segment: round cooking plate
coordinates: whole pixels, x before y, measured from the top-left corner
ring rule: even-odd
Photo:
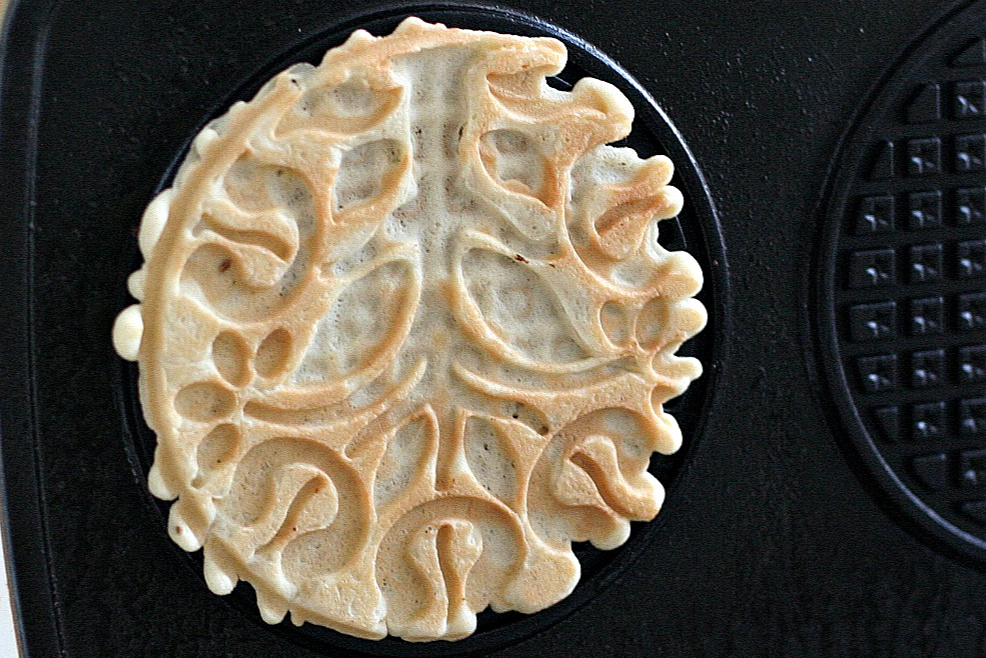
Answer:
[[[455,27],[496,31],[527,36],[552,36],[564,42],[569,50],[569,66],[549,84],[567,90],[581,77],[590,76],[615,84],[632,102],[637,112],[630,137],[617,144],[634,148],[642,158],[663,152],[675,163],[676,173],[672,183],[684,193],[684,210],[677,219],[661,222],[660,241],[669,250],[688,250],[698,261],[706,275],[705,288],[698,297],[710,313],[707,328],[678,352],[700,358],[706,372],[684,395],[664,406],[680,422],[685,446],[674,456],[653,455],[650,470],[669,491],[665,506],[675,505],[675,482],[680,478],[704,427],[704,421],[721,364],[725,305],[724,256],[715,212],[704,181],[681,136],[649,95],[618,65],[590,45],[555,26],[518,13],[466,5],[427,5],[417,9],[404,7],[358,17],[339,24],[326,26],[317,37],[291,52],[274,54],[265,66],[246,81],[231,88],[229,95],[202,119],[186,143],[176,150],[172,168],[162,176],[158,190],[168,187],[196,132],[210,120],[224,113],[234,101],[250,99],[267,79],[296,62],[319,62],[327,49],[340,45],[354,29],[365,29],[375,35],[387,35],[408,15]],[[391,656],[434,656],[491,651],[533,634],[570,614],[623,572],[644,552],[650,538],[661,531],[661,515],[652,524],[635,524],[628,542],[614,551],[601,551],[586,543],[575,547],[582,566],[582,579],[572,594],[557,604],[537,614],[481,612],[475,634],[458,642],[410,643],[390,636],[380,641],[361,640],[310,624],[296,627],[288,621],[269,627],[259,617],[252,588],[242,582],[226,600],[259,624],[291,641],[336,657],[342,650],[361,654]],[[143,422],[138,400],[136,366],[127,366],[132,419],[139,429],[135,448],[143,480],[152,462],[156,438]],[[161,512],[161,528],[164,533],[169,503],[153,502]],[[201,558],[199,553],[189,555],[189,565],[201,575]]]
[[[986,38],[986,3],[979,2],[948,18],[916,42],[869,99],[836,161],[819,249],[816,328],[820,342],[821,366],[853,449],[852,460],[865,465],[866,479],[936,545],[986,565]]]

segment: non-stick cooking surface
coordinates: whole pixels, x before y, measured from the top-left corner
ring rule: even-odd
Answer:
[[[895,85],[936,82],[911,79],[914,52],[950,52],[939,35],[986,36],[981,2],[711,3],[679,0],[658,3],[525,0],[492,6],[458,3],[420,5],[324,0],[131,3],[112,0],[96,4],[22,0],[7,18],[0,73],[0,442],[15,594],[27,656],[333,656],[354,655],[641,656],[971,656],[986,653],[986,581],[979,558],[940,542],[875,481],[846,429],[850,424],[821,334],[852,337],[841,306],[828,314],[825,303],[863,303],[841,289],[826,298],[818,270],[832,249],[868,250],[871,242],[837,242],[843,170],[851,170],[869,104]],[[137,262],[135,233],[144,205],[164,186],[197,130],[234,100],[251,95],[265,78],[295,61],[314,59],[358,26],[382,35],[409,13],[466,27],[560,36],[568,42],[573,65],[553,83],[563,87],[586,74],[621,85],[638,110],[633,145],[643,153],[667,152],[676,162],[689,210],[662,229],[664,242],[693,252],[707,271],[702,299],[711,312],[711,328],[685,348],[705,360],[706,374],[674,407],[686,432],[683,453],[652,465],[670,487],[665,509],[616,552],[580,550],[586,577],[569,599],[535,616],[484,614],[477,636],[458,643],[368,642],[316,628],[270,627],[259,620],[248,585],[224,598],[208,592],[196,560],[169,541],[163,505],[148,494],[145,481],[153,439],[136,406],[134,368],[117,359],[108,341],[114,315],[129,303],[124,279]],[[947,350],[977,347],[986,337],[971,331]],[[986,67],[974,68],[948,84],[986,80]]]

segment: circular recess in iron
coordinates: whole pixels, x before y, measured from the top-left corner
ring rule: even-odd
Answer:
[[[649,94],[612,60],[581,39],[540,19],[511,11],[467,4],[428,4],[357,14],[325,27],[315,37],[271,58],[267,65],[230,89],[231,93],[218,101],[211,114],[203,117],[182,148],[176,151],[171,170],[162,178],[158,190],[168,188],[194,137],[207,122],[224,113],[237,100],[249,100],[269,78],[296,62],[318,63],[328,49],[342,44],[355,29],[364,29],[379,37],[390,33],[409,15],[455,27],[531,36],[551,36],[564,42],[570,55],[566,69],[548,83],[566,91],[584,76],[598,78],[616,85],[633,103],[636,114],[630,136],[615,145],[632,147],[642,157],[666,153],[674,163],[676,171],[671,183],[684,194],[684,210],[677,218],[661,222],[660,243],[669,250],[686,250],[697,259],[705,275],[704,289],[696,296],[708,310],[708,325],[700,334],[686,343],[677,353],[701,359],[705,373],[682,396],[667,403],[664,409],[676,417],[684,436],[684,447],[672,456],[653,455],[649,471],[661,481],[667,491],[666,508],[675,505],[675,485],[700,439],[724,358],[726,279],[726,262],[716,213],[706,184],[681,136]],[[613,551],[601,551],[586,543],[574,547],[582,568],[582,576],[573,593],[555,605],[532,615],[511,612],[499,614],[488,609],[479,614],[476,633],[458,642],[412,643],[390,636],[378,641],[360,639],[307,623],[297,628],[288,619],[272,627],[261,620],[252,587],[242,582],[224,600],[263,627],[293,642],[326,655],[421,656],[480,655],[522,640],[554,624],[591,600],[600,590],[628,569],[662,526],[660,513],[654,523],[634,523],[629,540]],[[156,436],[144,423],[139,405],[137,365],[127,364],[124,373],[129,402],[129,419],[135,428],[133,451],[138,480],[146,485],[146,475],[153,461]],[[151,506],[160,512],[163,533],[170,503],[154,500]],[[202,577],[201,551],[188,555],[189,565]]]
[[[872,94],[837,156],[822,217],[814,293],[820,366],[852,447],[850,457],[919,534],[949,553],[986,565],[986,28],[986,2],[976,2],[944,18],[918,39]]]

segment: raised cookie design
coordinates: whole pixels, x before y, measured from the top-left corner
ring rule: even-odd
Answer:
[[[315,67],[303,63],[277,75],[248,103],[239,102],[200,133],[173,184],[149,205],[138,237],[147,263],[129,281],[139,304],[121,313],[113,335],[121,356],[139,359],[142,407],[159,440],[149,484],[155,496],[175,500],[170,513],[170,536],[188,552],[204,548],[205,577],[212,592],[228,594],[240,578],[253,585],[265,621],[311,622],[364,638],[457,639],[473,633],[480,610],[536,612],[568,596],[580,577],[572,540],[612,549],[627,540],[630,521],[652,520],[662,504],[663,488],[646,470],[652,452],[673,453],[682,441],[676,422],[661,409],[700,373],[700,363],[673,353],[705,325],[706,311],[692,296],[701,288],[701,270],[690,255],[658,246],[656,220],[675,216],[682,206],[669,159],[605,145],[629,134],[633,109],[616,88],[587,78],[565,93],[544,82],[564,66],[566,51],[559,41],[444,28],[411,18],[386,38],[356,32]]]

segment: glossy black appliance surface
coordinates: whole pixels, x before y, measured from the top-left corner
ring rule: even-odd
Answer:
[[[27,656],[360,656],[364,655],[629,656],[972,656],[986,654],[986,561],[975,543],[985,538],[986,458],[977,418],[986,387],[975,379],[986,328],[974,323],[986,282],[976,270],[986,233],[973,204],[986,181],[975,149],[986,148],[986,122],[968,113],[986,100],[986,2],[891,1],[823,3],[591,2],[521,0],[505,3],[358,4],[329,0],[134,3],[21,0],[10,9],[0,52],[0,452],[15,600]],[[711,327],[685,348],[704,360],[707,374],[674,406],[687,436],[681,455],[652,465],[670,489],[658,521],[637,527],[624,548],[610,553],[580,549],[586,576],[570,599],[538,615],[485,615],[475,636],[457,643],[370,642],[311,627],[268,626],[259,619],[247,585],[225,598],[209,593],[196,560],[169,541],[164,524],[166,507],[147,494],[145,479],[154,440],[136,408],[134,369],[117,359],[108,340],[114,316],[129,303],[124,279],[138,262],[135,233],[144,205],[164,186],[201,125],[293,61],[314,60],[358,26],[383,35],[407,14],[465,27],[557,36],[568,42],[572,64],[554,84],[566,86],[585,74],[608,79],[630,96],[638,114],[632,146],[673,156],[689,209],[661,236],[672,248],[689,248],[704,266]],[[913,333],[914,301],[941,298],[941,339]],[[942,407],[941,433],[926,437],[918,421]],[[895,371],[893,389],[868,390],[866,382]],[[936,139],[942,171],[914,170],[933,156]],[[913,264],[939,268],[939,279],[918,279]],[[873,177],[881,157],[891,157],[890,177]],[[935,521],[941,515],[970,540]],[[896,412],[898,433],[885,433]]]

